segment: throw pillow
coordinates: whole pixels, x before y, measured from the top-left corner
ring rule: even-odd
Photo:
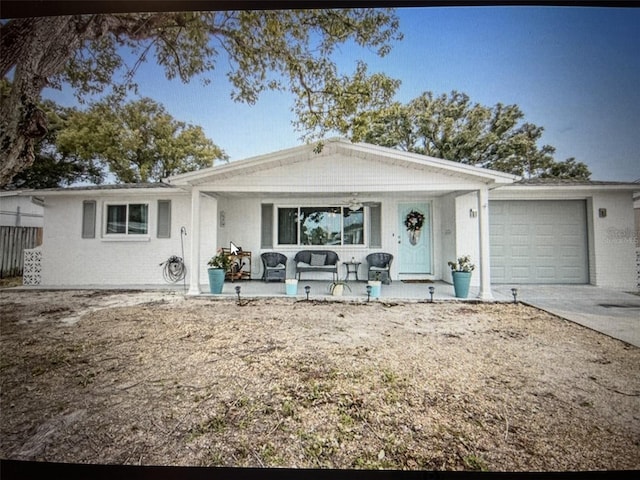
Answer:
[[[324,266],[326,258],[326,255],[316,254],[311,254],[311,258],[310,265],[313,266]]]

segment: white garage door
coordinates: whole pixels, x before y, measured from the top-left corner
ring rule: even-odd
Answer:
[[[588,257],[585,201],[491,201],[489,210],[490,226],[491,279],[493,283],[554,284],[564,283],[575,284],[588,284]]]

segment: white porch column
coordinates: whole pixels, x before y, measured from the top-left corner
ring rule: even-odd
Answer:
[[[489,209],[488,188],[485,186],[478,191],[479,242],[480,252],[480,288],[478,298],[484,300],[489,300],[493,299],[490,280],[490,257],[489,234]]]
[[[190,283],[188,295],[198,295],[201,293],[199,285],[200,269],[200,198],[201,194],[198,188],[194,187],[192,188],[191,207],[191,235],[190,244],[191,248],[190,263]]]

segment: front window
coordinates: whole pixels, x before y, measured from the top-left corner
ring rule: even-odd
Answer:
[[[132,235],[147,234],[148,230],[148,204],[122,204],[120,205],[107,205],[107,217],[106,234],[121,234]]]
[[[293,208],[278,208],[278,244],[286,245],[364,245],[364,217],[363,208],[353,211],[345,207],[297,207]]]

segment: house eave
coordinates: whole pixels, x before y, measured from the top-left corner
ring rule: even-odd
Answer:
[[[186,194],[185,190],[181,188],[170,186],[165,184],[161,186],[143,187],[130,185],[106,185],[96,186],[43,189],[26,191],[20,194],[20,196],[27,196],[42,199],[46,197],[69,196],[86,196],[90,195],[99,196],[120,196],[124,195],[131,196],[146,196],[151,195],[160,196],[170,194]]]
[[[541,185],[523,184],[514,184],[497,187],[500,191],[523,192],[545,192],[562,191],[567,192],[590,191],[618,191],[639,192],[640,188],[637,184],[615,183],[608,184],[604,183],[600,184],[588,184],[545,184]]]

